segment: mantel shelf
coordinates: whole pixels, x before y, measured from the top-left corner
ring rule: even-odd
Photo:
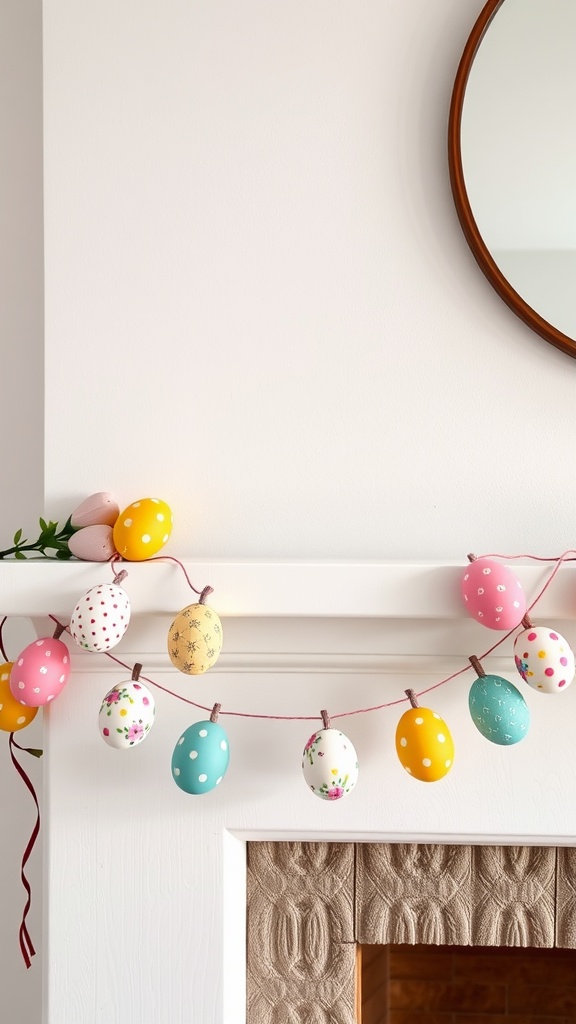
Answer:
[[[223,617],[296,617],[422,619],[467,619],[459,594],[464,562],[253,561],[200,559],[181,560],[191,581],[200,590],[208,584],[215,590],[210,600]],[[101,582],[113,582],[113,570],[108,564],[90,562],[24,561],[3,560],[0,564],[0,613],[32,617],[50,614],[68,617],[81,594]],[[133,615],[171,614],[196,598],[176,562],[116,563],[116,570],[126,569],[128,576],[123,585],[129,594]],[[534,610],[534,619],[576,619],[576,565],[564,564]],[[531,603],[547,581],[553,565],[512,565]]]

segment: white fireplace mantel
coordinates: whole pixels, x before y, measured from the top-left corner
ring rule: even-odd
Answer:
[[[395,725],[406,704],[334,720],[353,741],[360,761],[359,783],[348,797],[331,805],[317,799],[305,788],[300,767],[303,746],[325,707],[333,715],[403,699],[408,686],[420,693],[489,649],[500,637],[467,618],[458,596],[463,563],[264,562],[185,560],[185,568],[196,587],[213,586],[209,601],[223,618],[225,650],[207,675],[190,679],[175,671],[166,654],[166,635],[172,616],[195,599],[177,565],[167,562],[123,564],[132,610],[130,628],[114,653],[129,667],[139,660],[145,676],[206,708],[219,701],[230,740],[231,765],[220,789],[202,797],[185,797],[170,779],[170,757],[181,730],[206,714],[155,687],[156,723],[145,743],[129,752],[113,752],[100,739],[95,721],[103,693],[130,673],[103,656],[72,650],[72,678],[45,715],[45,1024],[245,1024],[245,842],[251,839],[291,840],[468,842],[576,845],[574,728],[576,684],[557,698],[536,693],[523,684],[512,662],[510,639],[486,660],[490,670],[506,675],[522,689],[533,718],[528,737],[514,748],[502,749],[487,743],[473,727],[466,704],[472,669],[420,698],[446,718],[457,746],[454,767],[444,781],[426,786],[403,773],[394,750]],[[39,633],[51,627],[49,614],[66,621],[80,595],[99,582],[113,580],[110,565],[31,561],[0,563],[0,611],[31,618]],[[535,622],[549,622],[576,647],[576,566],[566,564],[531,614]],[[513,565],[531,602],[550,575],[551,565]],[[314,721],[226,717],[227,711],[280,716],[310,716]]]
[[[457,562],[268,561],[185,559],[180,560],[197,589],[209,583],[215,590],[214,600],[221,616],[276,617],[281,616],[419,618],[463,619],[464,613],[459,594],[459,583],[467,559]],[[1,603],[4,614],[35,616],[49,612],[60,615],[68,613],[82,590],[114,576],[108,564],[75,561],[63,562],[32,559],[25,561],[4,560],[0,563]],[[126,584],[135,614],[170,613],[194,599],[179,565],[174,560],[116,564],[116,572],[123,568],[130,574]],[[538,606],[538,615],[566,618],[576,617],[576,563],[565,562]],[[509,563],[525,588],[529,603],[551,573],[551,563]]]

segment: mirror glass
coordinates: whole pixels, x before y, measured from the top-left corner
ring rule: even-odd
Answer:
[[[460,100],[456,81],[451,118],[453,159],[460,163],[460,196],[454,188],[458,212],[477,260],[505,299],[526,322],[553,343],[576,356],[576,0],[495,0],[484,7],[459,70]]]

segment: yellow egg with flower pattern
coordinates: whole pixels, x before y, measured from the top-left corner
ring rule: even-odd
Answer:
[[[403,714],[398,724],[396,732],[396,749],[399,760],[409,775],[421,781],[428,782],[437,781],[447,775],[452,766],[454,758],[454,743],[447,725],[437,713],[428,708],[412,707]]]
[[[221,651],[223,639],[222,624],[218,615],[212,608],[199,602],[188,606],[178,613],[170,627],[168,634],[168,651],[171,661],[178,670],[189,675],[201,675],[214,665]]]
[[[131,561],[145,560],[152,557],[162,549],[169,539],[172,528],[172,512],[166,503],[156,498],[145,498],[131,503],[118,517],[113,528],[113,543],[116,551],[125,559]]]

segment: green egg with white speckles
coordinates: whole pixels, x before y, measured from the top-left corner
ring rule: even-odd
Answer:
[[[218,723],[209,720],[193,723],[178,739],[172,757],[172,777],[180,789],[189,794],[200,795],[208,792],[219,786],[228,767],[229,759],[229,744],[226,732]]]
[[[486,675],[475,680],[471,687],[469,695],[469,709],[474,724],[484,738],[495,744],[507,746],[515,744],[522,740],[528,732],[530,721],[529,709],[522,695],[516,687],[505,678],[494,675]]]

